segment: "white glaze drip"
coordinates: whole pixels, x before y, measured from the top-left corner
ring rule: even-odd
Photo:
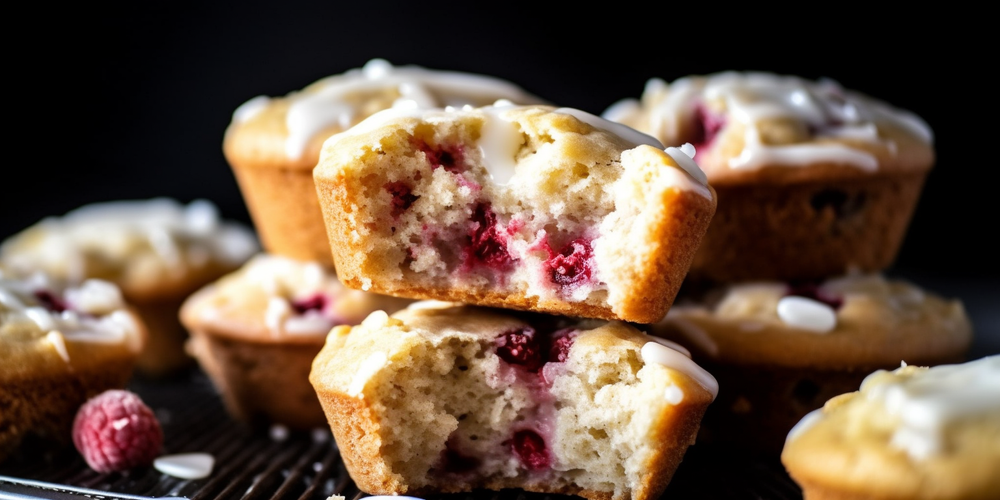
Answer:
[[[682,353],[655,341],[645,343],[640,352],[644,363],[657,363],[678,371],[690,377],[712,394],[713,400],[717,396],[719,387],[716,378]]]
[[[296,93],[289,96],[292,100],[286,120],[289,135],[286,141],[286,155],[292,159],[301,158],[307,145],[315,135],[327,128],[334,126],[345,129],[363,119],[361,105],[358,101],[357,95],[396,92],[399,96],[391,106],[400,109],[459,107],[466,105],[484,105],[501,98],[523,103],[539,101],[512,83],[488,76],[456,72],[430,70],[417,66],[394,66],[383,59],[372,59],[363,68],[349,70],[342,74],[326,78],[311,86],[312,93]]]
[[[824,79],[814,82],[802,78],[759,72],[741,72],[730,71],[710,75],[683,77],[669,84],[656,77],[647,81],[641,103],[635,99],[624,99],[610,106],[601,116],[616,121],[629,121],[648,111],[648,120],[643,129],[669,143],[678,143],[683,124],[692,121],[698,105],[716,103],[723,107],[728,119],[746,126],[744,150],[729,162],[729,167],[736,169],[754,169],[766,165],[800,166],[816,162],[827,162],[849,165],[868,171],[878,169],[877,159],[867,152],[841,144],[823,143],[824,139],[847,138],[884,146],[894,153],[896,146],[879,136],[880,127],[893,126],[906,130],[925,143],[932,143],[933,135],[928,125],[913,113],[892,107],[885,103],[843,88],[835,81]],[[803,124],[814,132],[809,143],[779,145],[766,145],[760,139],[759,122],[772,119],[789,119]]]
[[[31,277],[23,280],[0,278],[0,323],[21,324],[36,331],[38,336],[50,342],[64,360],[69,361],[69,355],[64,342],[80,342],[114,344],[126,343],[131,350],[139,351],[141,327],[127,311],[118,288],[111,283],[99,280],[88,280],[76,287],[56,286],[38,272]],[[47,303],[51,300],[64,303],[67,309]],[[43,295],[52,299],[42,300]]]
[[[887,412],[900,417],[900,425],[892,437],[889,444],[905,451],[916,461],[947,451],[947,444],[944,440],[945,428],[959,420],[989,415],[1000,418],[1000,354],[960,364],[935,366],[908,377],[902,377],[883,384],[872,379],[877,375],[882,376],[882,370],[871,375],[862,383],[862,391],[867,393],[868,399],[883,404]]]
[[[72,282],[80,282],[87,278],[88,263],[96,254],[101,261],[121,263],[123,268],[135,264],[137,273],[154,273],[149,279],[159,279],[161,274],[177,272],[186,266],[197,267],[210,258],[227,265],[237,265],[259,250],[253,231],[239,225],[222,221],[214,204],[206,200],[196,200],[185,206],[170,198],[155,198],[147,200],[116,201],[85,205],[60,217],[49,217],[21,233],[5,241],[0,250],[4,264],[13,269],[28,271],[41,269]]]

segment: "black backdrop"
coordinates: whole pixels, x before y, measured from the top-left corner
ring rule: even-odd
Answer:
[[[8,17],[8,29],[27,28],[24,37],[8,35],[8,143],[9,156],[0,190],[0,239],[50,215],[58,215],[88,202],[168,196],[184,201],[205,197],[217,203],[225,217],[250,223],[243,201],[221,151],[222,135],[236,106],[257,95],[281,95],[379,56],[397,64],[489,74],[508,79],[553,102],[598,114],[621,97],[638,97],[650,76],[667,79],[726,70],[762,70],[814,78],[825,77],[917,113],[933,127],[938,156],[894,271],[957,277],[998,277],[995,248],[985,242],[996,231],[995,132],[987,126],[996,110],[985,75],[961,61],[989,54],[970,37],[988,37],[968,23],[953,38],[939,34],[946,13],[929,12],[898,19],[827,5],[812,11],[755,12],[757,5],[736,13],[717,5],[641,7],[632,10],[624,3],[580,4],[538,15],[539,4],[466,4],[294,2],[281,3],[153,1],[122,9],[87,6],[68,11],[41,4],[35,14]]]

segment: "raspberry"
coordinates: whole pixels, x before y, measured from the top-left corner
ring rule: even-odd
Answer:
[[[391,208],[391,216],[396,219],[411,206],[420,196],[412,195],[412,188],[404,182],[398,181],[386,183],[383,188],[392,195]]]
[[[551,460],[543,438],[538,434],[531,430],[521,430],[516,432],[510,441],[510,445],[513,453],[525,468],[535,471],[544,469],[550,466]]]
[[[696,135],[690,142],[695,146],[696,152],[702,151],[711,145],[719,131],[725,126],[726,122],[725,116],[714,113],[703,103],[699,103],[695,110],[695,118],[697,127],[696,131]]]
[[[551,279],[554,283],[564,286],[575,284],[589,280],[592,274],[591,262],[593,253],[590,242],[582,238],[571,241],[557,254],[551,258],[545,263],[548,267]]]
[[[508,363],[521,366],[530,371],[537,371],[545,362],[542,353],[542,347],[536,335],[535,330],[529,327],[524,328],[512,330],[505,332],[496,338],[495,342],[497,355]]]
[[[786,291],[785,296],[796,296],[808,298],[826,304],[835,311],[839,309],[843,304],[843,298],[835,295],[824,292],[816,283],[808,282],[797,282],[795,283],[789,283]]]
[[[44,290],[39,290],[34,292],[36,299],[39,300],[46,309],[53,312],[62,312],[68,309],[68,308],[65,302],[51,292]]]
[[[578,333],[576,329],[568,328],[557,331],[553,333],[548,355],[547,362],[554,362],[558,363],[565,362],[568,358],[570,349]]]
[[[135,467],[149,465],[159,455],[163,441],[162,429],[151,409],[134,393],[123,390],[108,390],[90,399],[81,406],[76,415],[73,427],[73,440],[76,447],[91,468],[100,473],[126,470]]]
[[[461,145],[453,146],[443,145],[436,147],[430,145],[422,141],[418,141],[416,147],[424,153],[433,170],[439,168],[443,168],[447,171],[454,174],[459,174],[466,170],[464,162],[464,152]]]
[[[303,299],[292,301],[291,306],[296,313],[301,315],[311,310],[316,310],[322,312],[326,307],[329,301],[328,297],[321,293],[317,293],[309,297]]]
[[[503,234],[498,228],[496,215],[492,210],[489,204],[479,204],[475,208],[469,233],[469,238],[467,246],[463,252],[465,266],[469,268],[475,265],[483,265],[496,270],[501,271],[508,269],[513,261],[506,248],[507,235]]]

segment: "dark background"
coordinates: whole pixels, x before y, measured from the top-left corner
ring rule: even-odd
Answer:
[[[215,202],[227,218],[250,222],[235,180],[221,153],[223,133],[236,106],[257,95],[281,96],[325,76],[358,67],[376,56],[396,64],[488,74],[507,79],[552,102],[598,114],[620,98],[639,96],[649,77],[673,78],[727,70],[761,70],[813,78],[825,77],[918,114],[932,126],[938,156],[895,266],[888,272],[914,278],[937,291],[984,303],[995,325],[1000,280],[995,247],[987,242],[997,229],[995,131],[987,125],[996,109],[987,78],[963,58],[988,57],[988,31],[979,31],[972,13],[955,36],[943,36],[949,12],[908,13],[905,19],[826,5],[807,11],[762,12],[759,5],[738,13],[714,4],[629,7],[626,3],[583,4],[539,14],[541,4],[425,3],[216,2],[154,1],[118,9],[88,6],[71,11],[40,5],[45,12],[8,19],[9,29],[24,25],[32,35],[9,41],[7,68],[13,78],[8,151],[27,160],[7,160],[0,204],[0,238],[5,238],[48,215],[59,215],[88,202],[168,196],[184,201],[205,197]],[[986,289],[987,299],[966,290]]]

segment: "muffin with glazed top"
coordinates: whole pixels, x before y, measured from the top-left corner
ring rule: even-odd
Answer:
[[[312,362],[333,326],[358,324],[373,311],[383,310],[391,313],[408,305],[412,301],[349,289],[340,284],[331,271],[314,262],[309,263],[269,254],[258,254],[239,269],[202,288],[187,299],[181,308],[180,319],[192,335],[187,347],[213,381],[231,415],[240,420],[253,423],[279,423],[298,430],[324,426],[325,418],[308,379]]]
[[[715,195],[686,148],[664,148],[655,138],[576,109],[537,105],[525,106],[499,102],[489,107],[435,110],[395,109],[382,111],[326,142],[314,175],[338,276],[349,287],[411,298],[461,301],[470,304],[643,323],[660,320],[668,311],[715,209]]]
[[[664,320],[651,326],[651,333],[676,341],[692,350],[695,359],[718,378],[722,388],[717,403],[709,410],[702,428],[703,441],[729,443],[778,452],[789,429],[800,419],[832,397],[855,389],[864,377],[875,370],[896,368],[901,363],[932,365],[962,361],[971,342],[973,328],[960,301],[938,296],[907,282],[874,274],[845,276],[812,283],[746,282],[711,289],[698,299],[679,300]]]
[[[1000,404],[1000,356],[995,355],[963,363],[931,367],[905,366],[891,371],[879,370],[867,377],[856,391],[832,398],[822,408],[806,416],[789,434],[780,459],[808,500],[986,500],[1000,498]]]
[[[24,275],[41,270],[55,279],[69,283],[80,283],[89,278],[102,279],[116,284],[126,301],[139,313],[149,330],[149,342],[138,360],[137,371],[151,377],[166,376],[194,362],[184,351],[183,343],[187,335],[178,319],[178,310],[184,299],[200,287],[237,268],[259,249],[254,233],[240,224],[222,220],[215,205],[206,200],[197,200],[185,205],[168,197],[145,200],[114,201],[86,205],[59,217],[49,217],[5,240],[0,246],[0,264],[12,275]]]
[[[683,77],[669,83],[657,77],[649,80],[640,99],[625,99],[608,108],[602,116],[646,132],[671,147],[691,142],[696,150],[695,158],[720,196],[718,210],[691,267],[691,280],[715,281],[823,279],[852,271],[881,272],[894,262],[926,178],[935,161],[932,130],[918,116],[844,87],[831,80],[810,81],[803,78],[768,73],[727,71],[715,74]]]
[[[332,266],[330,251],[312,176],[323,140],[352,126],[377,111],[394,107],[417,108],[460,107],[466,105],[482,106],[503,99],[526,104],[544,102],[514,84],[494,77],[460,72],[433,70],[417,66],[395,66],[382,59],[373,59],[362,67],[324,78],[298,91],[277,98],[255,97],[237,108],[225,133],[223,148],[225,156],[235,175],[265,250],[271,253]]]
[[[146,330],[141,320],[123,300],[119,289],[108,281],[90,279],[69,287],[38,272],[24,278],[11,278],[0,271],[0,462],[12,454],[26,438],[40,438],[43,442],[63,446],[70,445],[73,420],[77,410],[87,399],[108,389],[123,388],[133,373],[133,367],[146,339]]]
[[[336,327],[315,361],[310,377],[325,411],[348,471],[360,489],[369,494],[410,495],[510,488],[549,493],[574,494],[590,499],[645,500],[660,497],[696,434],[701,417],[718,389],[715,379],[679,351],[623,323],[519,313],[430,301],[417,303],[391,316],[376,311],[357,327]]]

